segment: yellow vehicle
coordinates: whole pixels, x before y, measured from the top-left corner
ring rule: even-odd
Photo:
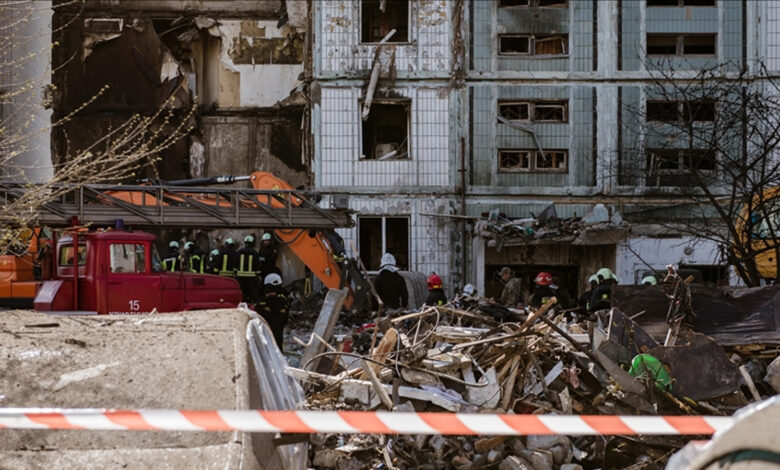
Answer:
[[[780,187],[775,187],[767,190],[753,198],[751,204],[745,206],[741,214],[736,228],[750,252],[755,253],[754,258],[758,272],[762,278],[773,280],[777,278],[778,268],[778,249],[780,249]]]

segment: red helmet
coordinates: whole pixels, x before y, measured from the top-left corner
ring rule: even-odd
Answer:
[[[434,273],[429,276],[427,280],[427,284],[428,290],[434,290],[432,289],[442,288],[442,281],[440,277],[436,274]]]
[[[545,272],[540,272],[536,277],[534,281],[537,285],[546,286],[548,286],[552,284],[552,277],[549,273]]]

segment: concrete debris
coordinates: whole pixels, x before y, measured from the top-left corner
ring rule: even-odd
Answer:
[[[586,415],[730,415],[747,404],[746,393],[756,401],[774,393],[780,385],[780,359],[767,365],[765,349],[755,358],[743,349],[729,349],[689,328],[692,311],[673,308],[667,330],[674,331],[675,345],[665,346],[631,318],[641,311],[602,310],[589,317],[572,315],[553,298],[538,309],[499,309],[492,299],[459,296],[447,304],[376,319],[373,323],[363,324],[350,335],[337,335],[323,355],[344,366],[329,374],[291,368],[289,373],[303,384],[306,392],[305,408],[330,411],[390,409],[394,411]],[[362,461],[362,468],[484,468],[517,469],[660,468],[675,449],[683,448],[688,438],[666,436],[639,440],[615,436],[394,436],[373,448],[350,452],[334,460],[332,450],[363,437],[331,434],[310,450],[310,462],[325,468],[347,468]],[[671,290],[685,292],[685,280],[673,279]],[[707,383],[706,390],[694,388],[693,383]],[[548,210],[548,222],[556,219]]]

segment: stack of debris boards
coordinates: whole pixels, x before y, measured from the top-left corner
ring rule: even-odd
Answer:
[[[448,304],[392,317],[378,318],[341,342],[325,345],[310,341],[307,348],[317,348],[318,354],[303,354],[308,360],[289,372],[303,384],[307,397],[306,408],[320,410],[375,410],[532,414],[665,415],[729,415],[746,404],[775,393],[773,386],[780,387],[780,362],[768,364],[777,354],[771,349],[728,350],[710,338],[678,322],[666,328],[674,333],[674,345],[663,345],[630,317],[644,312],[623,313],[615,307],[590,317],[558,309],[554,298],[537,311],[508,309],[487,299],[460,297]],[[662,468],[668,457],[691,437],[549,436],[414,436],[313,435],[309,462],[315,468],[453,468],[542,469],[611,468]]]

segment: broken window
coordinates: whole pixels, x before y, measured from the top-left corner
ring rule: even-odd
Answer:
[[[536,103],[534,107],[534,121],[561,122],[566,122],[566,104],[544,103]]]
[[[693,183],[687,175],[691,170],[708,173],[713,173],[716,167],[715,154],[711,150],[703,149],[648,149],[646,152],[648,173],[647,186],[685,186]]]
[[[558,55],[566,53],[566,45],[568,41],[568,36],[562,35],[554,35],[550,36],[536,36],[534,40],[534,55]]]
[[[384,253],[390,253],[395,257],[397,266],[401,269],[409,269],[409,217],[358,217],[359,241],[359,251],[361,259],[369,270],[379,270],[381,258]]]
[[[530,45],[531,41],[531,37],[526,35],[499,35],[499,52],[503,55],[531,54],[531,49]]]
[[[684,35],[662,34],[647,34],[646,38],[647,42],[647,56],[712,56],[716,55],[717,34],[688,34]]]
[[[362,121],[362,159],[380,160],[397,159],[409,159],[409,132],[411,100],[399,100],[392,102],[374,102],[371,107],[371,111],[367,120]]]
[[[395,43],[408,42],[409,8],[409,0],[361,0],[361,43],[376,43],[381,41],[391,30],[396,29],[395,34],[386,42]]]
[[[499,101],[498,108],[500,116],[508,120],[517,121],[550,122],[567,122],[567,104],[565,101],[557,102],[525,102]]]
[[[689,102],[667,101],[647,101],[646,108],[646,120],[660,122],[677,122],[681,120],[684,122],[712,122],[715,118],[715,103],[711,101],[695,101]]]
[[[538,35],[534,36],[528,35],[506,34],[508,35],[499,35],[499,51],[500,55],[520,55],[524,54],[535,55],[562,55],[567,54],[568,46],[568,35]]]
[[[537,150],[525,149],[504,149],[499,151],[499,172],[567,172],[567,151],[558,149],[541,152]]]
[[[568,6],[568,0],[499,0],[499,7],[547,7],[564,8]]]
[[[524,121],[530,120],[530,114],[529,109],[531,105],[528,103],[504,102],[499,104],[499,115],[509,120]]]
[[[715,0],[647,0],[646,7],[672,7],[695,6],[715,6]]]

